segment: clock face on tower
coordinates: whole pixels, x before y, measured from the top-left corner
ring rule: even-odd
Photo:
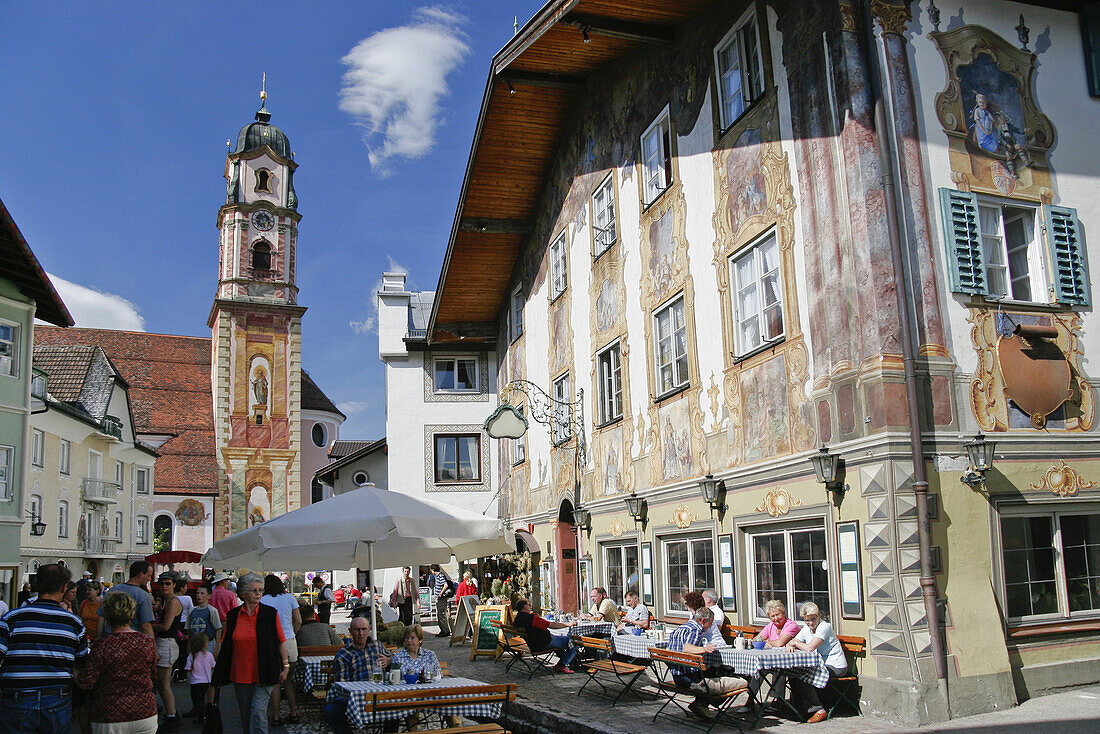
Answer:
[[[251,223],[257,230],[264,231],[270,231],[274,224],[274,218],[269,212],[261,210],[252,214],[251,219]]]

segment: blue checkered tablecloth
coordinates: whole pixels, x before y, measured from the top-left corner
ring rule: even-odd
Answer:
[[[605,638],[610,637],[615,634],[615,625],[608,622],[578,622],[573,628],[568,631],[570,635],[590,637],[601,637]]]
[[[776,648],[738,650],[733,647],[722,647],[711,653],[703,653],[704,662],[711,668],[721,668],[740,676],[754,676],[765,670],[786,670],[792,675],[811,684],[817,688],[824,688],[827,684],[830,674],[818,652],[799,651],[789,652]]]
[[[373,694],[396,691],[415,690],[423,690],[425,700],[439,700],[440,705],[435,709],[445,715],[472,716],[492,718],[500,717],[502,704],[491,704],[450,706],[446,706],[447,694],[441,689],[461,687],[487,685],[479,681],[463,678],[445,678],[429,684],[393,684],[366,682],[334,682],[332,688],[337,696],[348,699],[347,719],[352,728],[364,728],[377,721],[400,719],[408,715],[410,711],[387,711],[376,714],[371,710]]]
[[[301,684],[304,691],[308,692],[312,690],[315,685],[323,686],[330,683],[330,674],[321,672],[322,661],[333,661],[334,655],[327,656],[303,656],[299,658],[296,670],[296,678]]]
[[[667,642],[660,642],[645,635],[622,634],[612,636],[611,641],[615,653],[639,660],[649,658],[649,647],[663,648],[667,647]]]

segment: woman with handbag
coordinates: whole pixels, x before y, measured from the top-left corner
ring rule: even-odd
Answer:
[[[211,687],[206,695],[208,703],[214,700],[216,688],[233,682],[242,723],[247,722],[245,730],[249,734],[268,734],[267,711],[273,688],[286,680],[290,667],[284,643],[284,631],[275,608],[260,603],[264,581],[258,574],[250,573],[239,578],[237,591],[244,604],[231,610],[227,616],[221,645],[215,666]]]
[[[414,611],[418,611],[418,591],[415,580],[411,574],[411,567],[405,565],[402,569],[403,576],[396,582],[389,601],[391,607],[398,609],[400,621],[407,626],[412,624],[414,616]]]

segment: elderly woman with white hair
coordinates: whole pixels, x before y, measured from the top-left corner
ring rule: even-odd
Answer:
[[[842,645],[829,622],[822,620],[819,606],[812,602],[807,602],[801,605],[800,614],[806,625],[799,632],[796,637],[787,644],[786,649],[792,651],[796,649],[812,652],[816,651],[823,659],[831,677],[840,677],[846,673],[848,662]],[[810,723],[815,723],[827,718],[827,714],[822,706],[816,690],[812,685],[791,676],[789,681],[791,686],[792,704],[805,713]]]
[[[243,603],[229,612],[225,621],[221,645],[207,698],[208,702],[213,702],[217,687],[233,682],[242,723],[247,722],[247,734],[268,734],[267,711],[273,688],[286,680],[290,666],[286,649],[284,631],[277,612],[273,607],[261,604],[264,582],[260,574],[248,573],[238,580],[237,592]]]

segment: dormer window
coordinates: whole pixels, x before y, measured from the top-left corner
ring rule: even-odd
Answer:
[[[271,188],[271,172],[265,169],[259,169],[256,174],[256,180],[255,191],[257,192],[272,193]]]
[[[253,270],[262,271],[267,271],[271,269],[271,247],[266,241],[260,241],[253,245],[251,256],[251,266]]]

